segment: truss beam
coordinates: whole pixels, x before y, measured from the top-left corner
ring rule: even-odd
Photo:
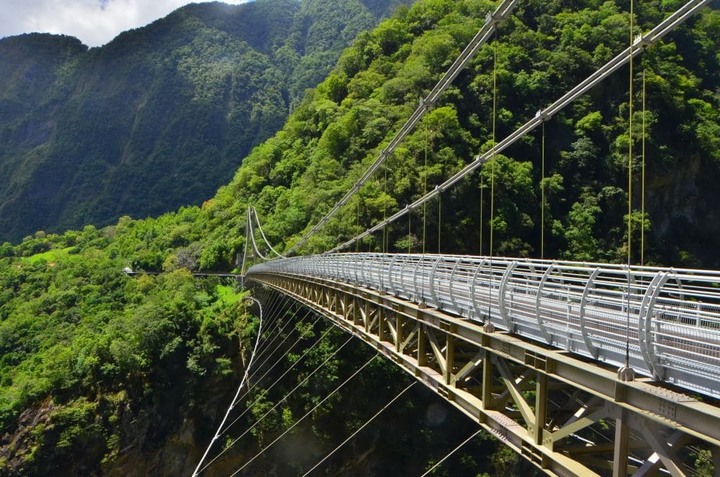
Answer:
[[[625,475],[642,469],[641,475],[664,467],[672,473],[683,471],[677,457],[679,448],[690,443],[716,448],[720,443],[720,408],[661,387],[649,378],[626,382],[619,380],[616,371],[565,352],[536,344],[504,332],[488,332],[480,324],[365,288],[331,280],[279,274],[255,274],[253,280],[272,288],[319,312],[345,331],[359,337],[477,422],[490,433],[550,475]],[[475,385],[467,385],[470,378],[476,379]],[[609,434],[615,438],[603,440]]]

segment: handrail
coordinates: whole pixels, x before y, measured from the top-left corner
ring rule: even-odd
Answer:
[[[491,267],[488,258],[456,255],[382,254],[347,253],[282,259],[257,265],[248,270],[247,279],[264,274],[285,274],[316,277],[384,291],[389,290],[398,297],[426,301],[428,306],[474,321],[483,321],[479,303],[491,299],[488,318],[496,327],[612,365],[623,366],[625,359],[625,347],[630,348],[630,364],[637,373],[674,384],[690,390],[720,398],[720,386],[716,377],[720,370],[720,271],[680,269],[669,270],[658,267],[629,267],[622,265],[493,257]],[[550,285],[550,275],[563,275],[562,286]],[[459,300],[464,300],[467,306],[459,306]]]

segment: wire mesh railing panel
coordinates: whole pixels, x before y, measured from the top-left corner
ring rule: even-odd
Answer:
[[[638,373],[676,384],[690,390],[720,397],[720,384],[715,381],[720,373],[720,272],[701,270],[669,270],[656,267],[627,267],[622,265],[426,254],[370,254],[348,253],[301,257],[272,261],[250,268],[248,276],[258,273],[282,273],[313,276],[370,288],[433,307],[463,318],[493,325],[528,338],[617,366],[631,365]]]

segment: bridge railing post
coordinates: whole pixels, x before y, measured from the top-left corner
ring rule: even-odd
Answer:
[[[507,291],[509,282],[513,272],[517,265],[517,261],[512,261],[507,267],[504,273],[498,290],[497,299],[501,317],[507,328],[511,332],[515,330],[515,324],[509,311],[510,308],[507,301]]]

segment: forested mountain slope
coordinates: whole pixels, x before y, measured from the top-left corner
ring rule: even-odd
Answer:
[[[481,3],[463,3],[455,7],[426,7],[434,13],[413,22],[388,21],[372,34],[364,34],[341,58],[338,66],[307,103],[291,117],[283,132],[253,151],[229,187],[221,190],[207,212],[224,214],[241,196],[258,207],[271,242],[292,244],[306,225],[315,223],[352,184],[364,167],[372,162],[471,37],[483,18]],[[310,242],[312,251],[327,250],[422,196],[425,180],[430,191],[491,145],[494,123],[498,142],[628,46],[628,13],[612,2],[588,2],[585,8],[556,1],[542,6],[532,2],[519,6],[517,13],[501,28],[496,45],[483,48],[470,67],[387,162],[387,173],[378,173],[334,220]],[[669,265],[720,267],[720,255],[712,245],[720,229],[714,194],[720,171],[720,88],[718,44],[720,24],[715,10],[676,32],[635,61],[634,78],[633,155],[635,242],[639,244],[643,137],[642,79],[645,75],[646,240],[646,260]],[[546,256],[579,260],[622,261],[626,255],[628,156],[628,71],[626,66],[545,124]],[[481,214],[486,222],[490,216],[490,176],[495,169],[494,253],[512,256],[540,256],[542,132],[539,128],[469,179],[443,195],[441,221],[442,251],[479,254]],[[673,10],[677,1],[639,7],[637,32],[648,30]],[[427,250],[437,250],[437,201],[427,211]],[[405,251],[409,224],[405,221],[390,228],[390,243]],[[418,251],[422,211],[414,211],[410,233]],[[489,224],[485,222],[483,253],[489,253]],[[496,114],[493,119],[493,76],[497,82]],[[479,211],[481,181],[486,200]],[[378,235],[368,246],[380,247]]]
[[[148,26],[123,33],[104,47],[88,49],[72,38],[37,33],[0,40],[0,183],[0,240],[17,240],[37,230],[60,231],[89,224],[106,225],[124,215],[146,217],[207,200],[221,184],[226,183],[251,148],[275,133],[284,123],[291,108],[302,98],[305,89],[316,85],[334,65],[340,52],[361,31],[372,27],[402,0],[385,0],[377,2],[339,1],[260,0],[236,6],[219,3],[191,4]]]
[[[330,75],[298,105],[281,131],[248,154],[232,181],[201,207],[187,207],[154,219],[121,218],[115,225],[57,234],[36,233],[17,244],[0,246],[0,465],[9,475],[101,473],[120,476],[139,461],[139,468],[188,473],[213,434],[243,370],[238,354],[247,356],[257,322],[240,296],[216,281],[194,280],[187,270],[230,270],[244,247],[245,207],[257,206],[265,233],[278,249],[285,249],[332,207],[385,146],[496,6],[484,0],[421,0],[360,37],[342,55]],[[492,144],[504,137],[628,45],[629,16],[620,2],[527,0],[522,3],[485,48],[360,194],[316,235],[301,252],[324,251],[393,212],[441,182]],[[640,164],[642,112],[642,72],[646,79],[646,217],[640,217],[639,195],[632,216],[646,227],[646,263],[718,268],[720,257],[714,243],[720,227],[715,205],[720,174],[720,13],[709,9],[635,60],[635,164]],[[546,124],[546,242],[544,257],[616,262],[626,260],[629,71],[625,67]],[[443,194],[441,215],[437,201],[428,208],[425,235],[421,210],[389,230],[389,251],[418,250],[424,234],[428,251],[487,254],[490,210],[493,203],[494,255],[540,256],[541,130],[489,161],[479,172]],[[358,343],[330,356],[348,337],[330,332],[279,388],[263,390],[281,371],[266,379],[239,407],[250,411],[222,441],[228,451],[207,475],[228,475],[258,452],[373,355]],[[323,464],[328,473],[380,475],[421,474],[472,431],[416,386],[386,416]],[[246,471],[250,474],[293,475],[307,470],[393,397],[411,380],[380,360],[352,388],[338,394]],[[518,474],[517,457],[480,439],[441,469],[449,475]],[[326,331],[290,304],[280,301],[303,344],[279,362],[285,370]],[[639,34],[667,16],[681,1],[643,2],[636,10]],[[288,401],[282,397],[328,357],[330,365]],[[230,447],[230,442],[276,404],[261,425]],[[164,273],[131,278],[120,272],[124,266]],[[360,250],[383,250],[379,236],[360,245]],[[696,466],[701,475],[712,475],[712,465],[699,457]],[[494,201],[488,199],[494,170]]]

